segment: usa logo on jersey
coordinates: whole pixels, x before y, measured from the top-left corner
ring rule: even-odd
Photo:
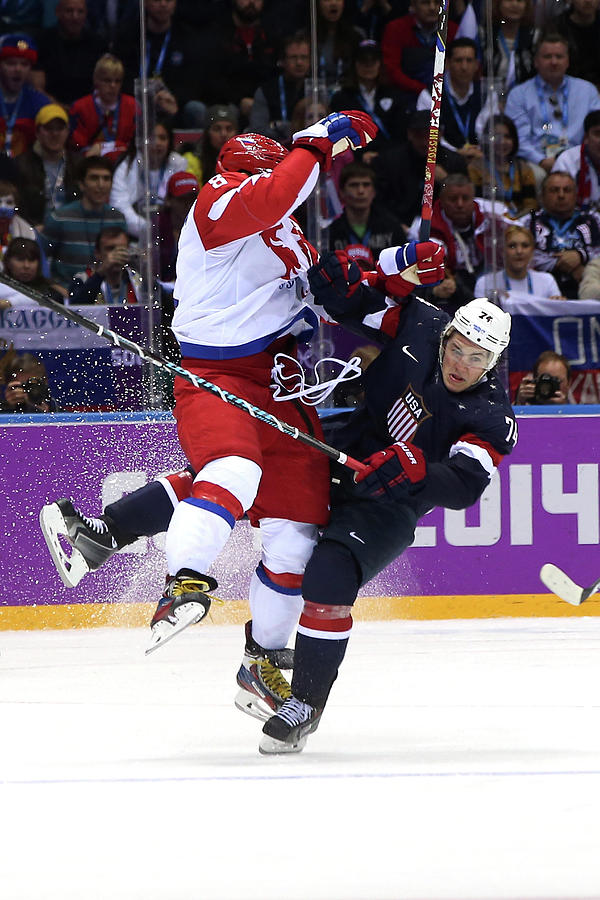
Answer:
[[[424,403],[422,396],[414,391],[410,383],[403,393],[395,402],[388,413],[387,419],[389,432],[395,441],[410,441],[421,423],[431,416]]]

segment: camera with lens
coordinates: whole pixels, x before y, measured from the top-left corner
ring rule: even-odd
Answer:
[[[546,404],[560,388],[560,379],[548,373],[542,373],[536,378],[535,382],[534,403],[541,404]]]
[[[50,394],[49,385],[45,379],[37,377],[31,377],[22,384],[22,389],[27,395],[29,402],[33,405],[40,405],[44,403],[49,403],[51,399]]]

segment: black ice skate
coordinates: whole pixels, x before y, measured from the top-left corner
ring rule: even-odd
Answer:
[[[40,512],[40,526],[56,567],[65,585],[71,587],[76,586],[87,572],[96,570],[125,544],[119,542],[105,517],[91,518],[83,515],[74,506],[71,500],[61,499],[54,503],[45,505]],[[73,549],[70,555],[59,538],[60,534],[64,536]]]
[[[293,650],[286,648],[278,650],[268,650],[260,646],[252,637],[252,621],[245,625],[246,642],[242,664],[237,674],[238,692],[235,699],[235,704],[238,709],[256,718],[265,721],[278,711],[284,702],[291,697],[291,687],[280,670],[293,668]]]
[[[151,641],[146,651],[147,655],[170,640],[187,627],[201,621],[209,611],[212,599],[206,592],[216,589],[218,583],[212,578],[189,569],[181,569],[176,576],[168,578],[163,596],[159,602],[151,622]]]
[[[277,714],[271,717],[262,728],[263,734],[259,746],[260,753],[266,755],[292,753],[300,752],[304,748],[308,736],[317,729],[322,712],[292,696],[282,705]]]

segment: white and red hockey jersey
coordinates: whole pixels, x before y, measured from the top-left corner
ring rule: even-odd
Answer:
[[[249,176],[242,173],[216,174],[202,189],[183,227],[179,242],[174,296],[177,304],[172,326],[183,356],[204,359],[224,359],[242,357],[260,352],[279,336],[292,333],[308,339],[323,312],[314,310],[306,276],[307,269],[316,261],[316,252],[306,239],[290,213],[309,196],[317,181],[320,168],[310,151],[299,148],[292,152],[270,173]]]

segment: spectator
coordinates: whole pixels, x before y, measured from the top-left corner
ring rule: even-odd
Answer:
[[[388,22],[405,14],[408,6],[407,0],[363,0],[357,4],[353,17],[354,22],[368,38],[381,41],[385,26]]]
[[[162,115],[174,115],[193,97],[198,78],[198,66],[202,56],[197,45],[199,38],[198,31],[189,25],[175,20],[177,0],[146,0],[145,6],[146,48],[146,65],[148,77],[151,81],[157,110]],[[137,14],[120,33],[114,43],[113,53],[123,61],[125,69],[124,88],[129,93],[133,93],[135,80],[141,73],[139,16]]]
[[[519,84],[535,75],[533,46],[534,48],[535,31],[533,23],[533,0],[492,0],[492,10],[493,30],[492,34],[493,50],[493,76],[501,82],[500,89],[504,97],[515,84]],[[480,25],[480,40],[482,47],[486,47],[486,38],[485,29]],[[484,52],[484,69],[488,58]]]
[[[477,118],[482,109],[482,98],[479,77],[479,62],[477,58],[477,46],[474,40],[467,38],[457,38],[448,47],[446,55],[446,67],[440,117],[445,141],[469,161],[481,157],[481,151],[477,144]],[[431,93],[425,89],[418,97],[417,109],[431,109]]]
[[[514,403],[520,405],[561,405],[575,402],[570,392],[572,378],[571,367],[566,357],[551,350],[547,350],[541,353],[534,364],[532,373],[524,377],[518,388]]]
[[[504,269],[496,274],[496,278],[491,274],[482,275],[476,280],[475,295],[488,297],[494,289],[500,292],[501,296],[510,296],[510,292],[518,292],[550,299],[562,299],[556,280],[550,272],[543,272],[530,268],[535,248],[533,236],[529,230],[517,225],[510,225],[504,233]]]
[[[130,266],[131,254],[127,232],[118,226],[111,226],[99,232],[95,242],[95,260],[85,271],[76,274],[70,286],[69,301],[73,305],[96,304],[122,305],[138,302],[138,293],[140,285],[140,275]]]
[[[121,92],[124,74],[124,68],[122,62],[111,54],[104,54],[96,63],[93,74],[94,93],[82,96],[71,106],[70,113],[72,122],[71,147],[87,155],[109,155],[113,161],[128,148],[136,133],[136,126],[135,122],[137,105],[133,96]]]
[[[348,77],[346,85],[332,96],[330,104],[331,111],[335,112],[347,109],[361,109],[368,113],[378,127],[378,134],[361,157],[364,162],[369,162],[393,140],[401,140],[405,137],[406,123],[406,116],[397,90],[384,85],[381,52],[376,42],[369,40],[361,42],[357,49],[352,72]]]
[[[423,91],[431,91],[433,76],[433,70],[440,4],[435,0],[412,0],[408,14],[392,20],[385,26],[382,41],[383,60],[387,76],[391,83],[404,92],[408,107],[414,108],[419,94]],[[447,41],[453,41],[457,31],[457,25],[450,21],[448,25]]]
[[[363,163],[355,162],[344,167],[340,175],[339,190],[344,207],[343,213],[330,224],[328,231],[328,247],[332,250],[343,250],[349,245],[362,245],[369,248],[376,261],[381,250],[387,247],[402,243],[406,236],[398,219],[376,203],[375,176],[371,168]]]
[[[110,200],[111,204],[124,214],[127,224],[127,230],[133,238],[138,239],[144,234],[145,222],[143,207],[145,196],[145,188],[141,161],[136,153],[134,144],[115,169]],[[165,196],[168,180],[174,172],[186,170],[186,160],[180,155],[172,150],[173,142],[172,129],[166,121],[156,123],[149,149],[150,169],[148,173],[151,206],[155,208],[161,205]]]
[[[76,198],[76,161],[72,154],[65,149],[68,136],[68,117],[63,107],[56,104],[48,104],[41,108],[35,119],[36,139],[34,145],[16,158],[15,163],[22,186],[20,192],[20,211],[26,220],[35,227],[42,228],[47,212],[60,207]]]
[[[199,193],[199,183],[195,176],[188,172],[176,172],[169,178],[165,200],[159,212],[159,221],[158,225],[160,261],[160,280],[166,282],[175,282],[175,266],[180,232],[189,211]]]
[[[555,160],[552,171],[566,172],[574,178],[577,184],[577,203],[584,208],[597,208],[600,203],[600,110],[596,110],[587,114],[584,121],[584,137],[581,145],[564,150]]]
[[[560,13],[552,22],[553,29],[568,39],[570,64],[569,62],[568,74],[591,82],[598,88],[600,84],[600,56],[598,52],[600,45],[600,16],[599,12],[600,0],[571,0],[568,9]]]
[[[37,59],[37,49],[27,34],[8,34],[0,39],[0,150],[11,157],[15,157],[33,143],[35,136],[35,117],[39,110],[49,102],[49,98],[28,83],[32,65]]]
[[[58,302],[63,302],[66,292],[60,285],[54,283],[42,274],[42,255],[38,243],[34,240],[26,238],[15,238],[8,246],[2,260],[2,264],[5,274],[31,288],[49,295]],[[0,285],[0,308],[27,306],[31,306],[31,299],[6,285]]]
[[[35,241],[37,236],[34,228],[21,216],[17,212],[19,205],[19,193],[16,185],[10,182],[0,180],[0,252],[4,253],[10,242],[16,238],[25,237]]]
[[[283,44],[282,56],[279,63],[281,69],[280,74],[259,86],[255,92],[249,119],[249,132],[260,133],[285,143],[291,138],[291,116],[296,103],[304,97],[305,80],[310,73],[310,44],[307,36],[299,33],[287,37]]]
[[[568,41],[559,34],[547,34],[540,39],[535,56],[536,76],[513,88],[508,95],[505,112],[514,122],[518,132],[521,155],[530,162],[538,164],[548,173],[552,169],[556,156],[568,147],[580,144],[583,137],[583,122],[588,112],[600,108],[600,95],[593,85],[583,80],[566,75],[569,64]]]
[[[579,285],[578,298],[582,300],[587,299],[600,300],[600,258],[597,257],[590,260],[585,267],[583,275]]]
[[[57,407],[51,396],[45,367],[41,360],[31,354],[27,353],[18,356],[13,364],[13,371],[9,373],[5,390],[4,399],[0,405],[0,413],[44,413],[56,411]]]
[[[107,158],[91,156],[80,160],[78,184],[81,195],[79,199],[47,214],[45,222],[43,236],[52,260],[51,270],[54,278],[64,287],[68,289],[75,274],[85,269],[94,258],[96,237],[107,225],[116,225],[126,230],[127,226],[123,213],[109,205],[113,171],[112,165]]]
[[[535,268],[552,272],[564,297],[576,298],[586,264],[594,257],[600,255],[600,217],[595,212],[586,212],[577,207],[576,183],[571,176],[563,172],[552,172],[545,179],[542,186],[542,209],[525,217],[521,221],[534,235],[536,248],[534,255]]]
[[[423,197],[425,166],[428,149],[431,118],[430,113],[424,109],[412,113],[408,121],[407,141],[401,145],[393,144],[383,150],[372,163],[377,178],[376,183],[378,195],[389,209],[398,217],[407,230],[415,218],[420,215]],[[467,162],[461,155],[451,150],[442,143],[438,143],[436,165],[436,182],[438,186],[447,175],[456,172],[467,174]]]
[[[483,156],[473,161],[468,168],[468,174],[475,188],[476,197],[489,196],[492,187],[496,188],[495,199],[503,201],[509,215],[516,218],[538,208],[535,174],[530,164],[519,157],[519,142],[517,130],[511,119],[504,115],[497,115],[492,118],[491,125],[494,131],[495,168],[491,165],[489,145],[485,145]]]
[[[39,50],[36,68],[40,70],[41,80],[37,85],[59,102],[68,106],[88,91],[92,79],[95,63],[107,49],[106,41],[90,28],[86,23],[87,9],[86,0],[58,0],[56,7],[57,25],[44,30],[39,40]]]
[[[236,107],[231,104],[227,105],[216,105],[208,108],[206,115],[207,126],[203,138],[199,161],[200,166],[199,173],[199,179],[203,185],[214,175],[217,158],[221,148],[228,139],[238,133],[238,115]]]
[[[108,48],[112,51],[116,37],[125,30],[135,25],[139,20],[139,0],[119,0],[115,3],[104,0],[87,0],[88,21],[92,31],[107,42]]]
[[[350,15],[345,7],[345,0],[317,0],[317,48],[319,60],[318,76],[325,81],[329,97],[339,89],[345,77],[350,73],[353,60],[362,35],[352,23]]]
[[[262,16],[264,0],[231,0],[222,15],[218,16],[213,26],[205,30],[199,45],[193,48],[194,77],[193,84],[201,84],[196,93],[206,102],[212,104],[223,102],[232,103],[238,107],[244,123],[249,120],[254,95],[258,87],[276,74],[275,38],[265,30]],[[197,72],[197,58],[202,61],[203,68],[199,78]]]

